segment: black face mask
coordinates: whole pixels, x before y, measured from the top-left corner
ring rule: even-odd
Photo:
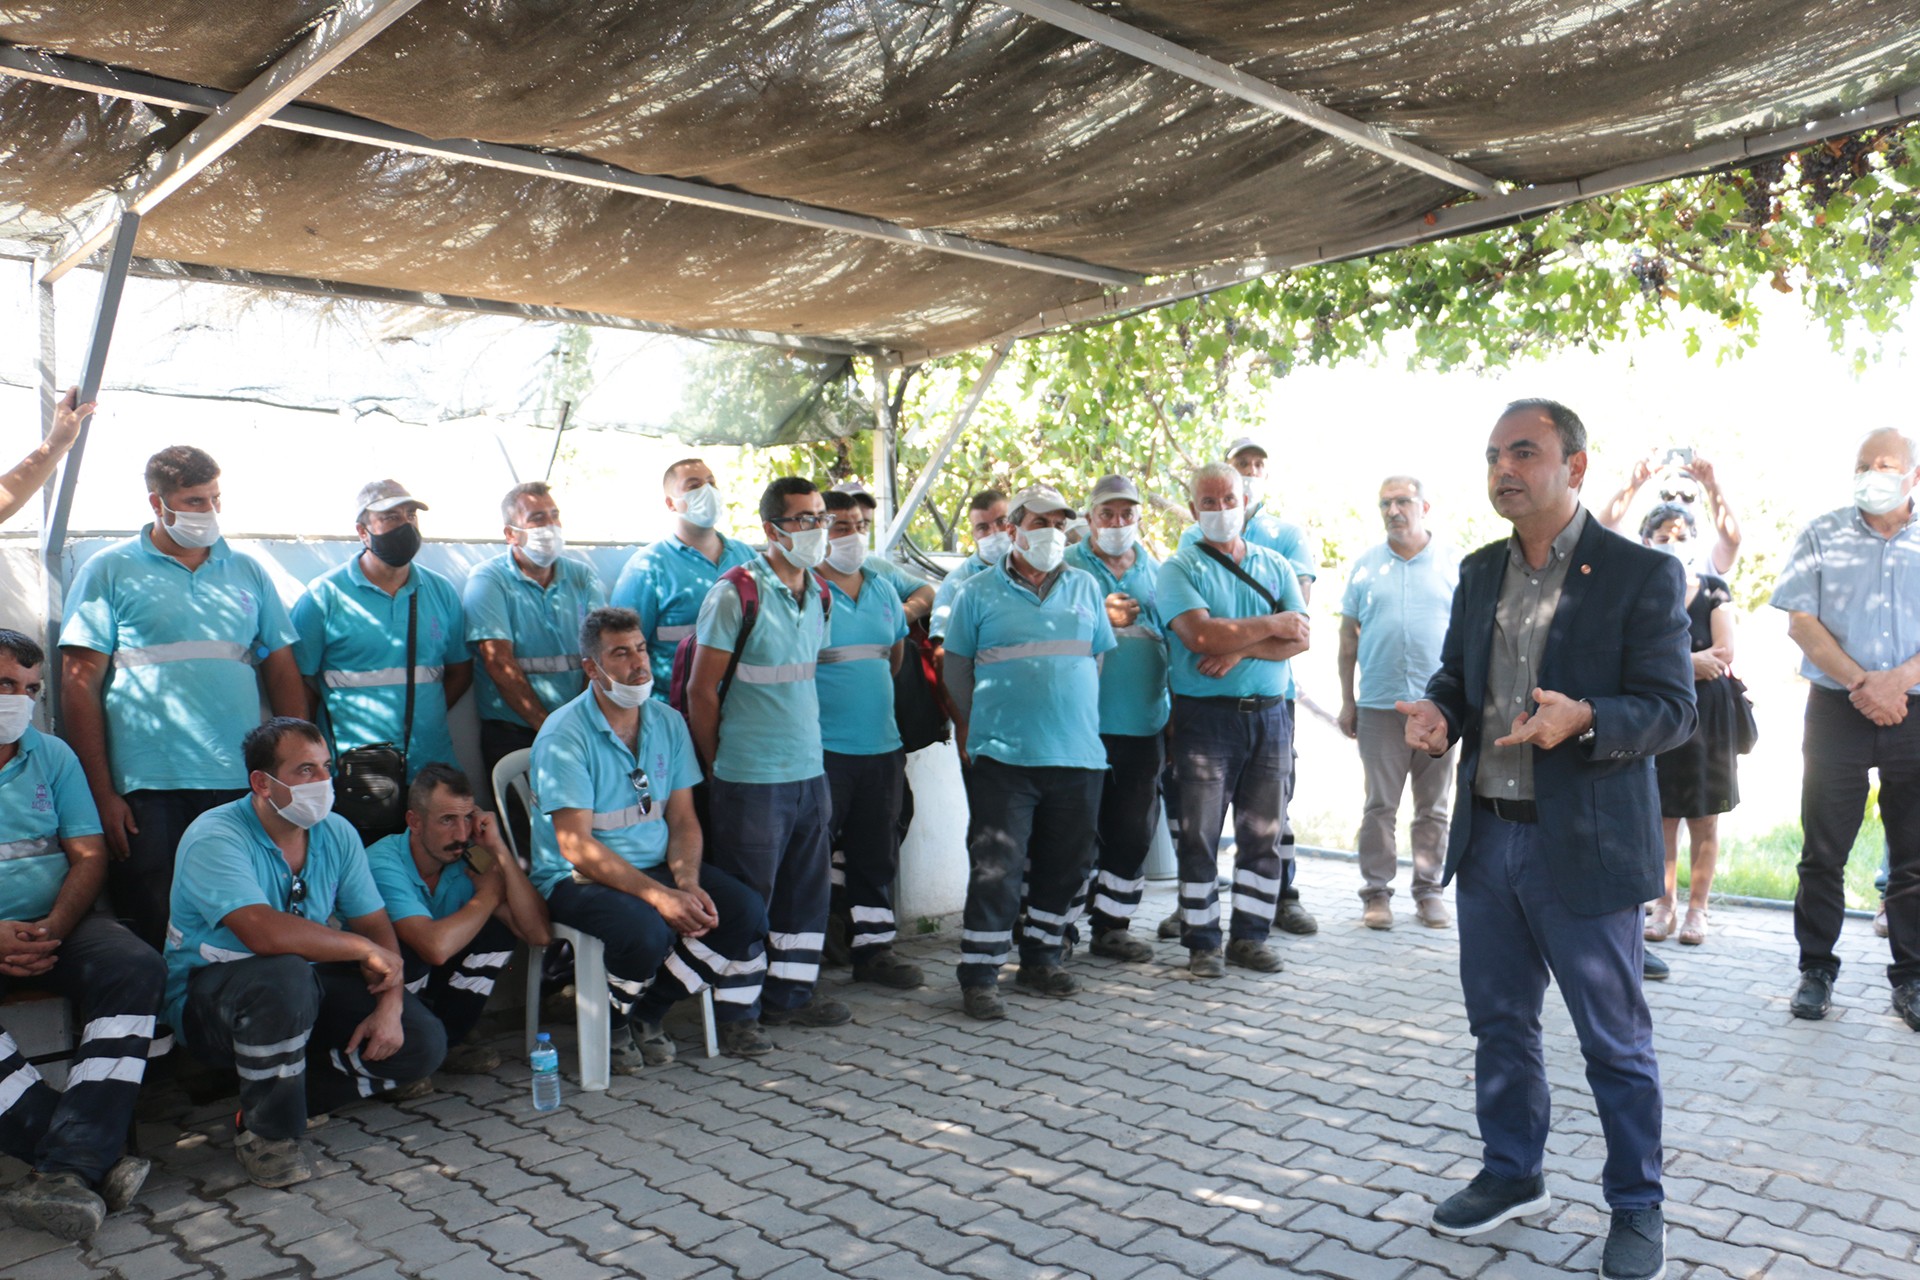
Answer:
[[[422,544],[422,539],[418,527],[410,522],[383,533],[368,533],[368,547],[378,559],[392,567],[402,567],[408,564],[417,554]]]

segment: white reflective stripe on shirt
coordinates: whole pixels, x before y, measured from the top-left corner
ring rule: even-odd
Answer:
[[[533,657],[523,656],[516,653],[513,658],[527,674],[556,674],[582,669],[582,663],[577,655],[561,655],[542,657]]]
[[[324,683],[330,688],[357,688],[398,686],[407,684],[407,670],[404,666],[368,671],[327,670],[323,674]],[[419,684],[439,683],[445,669],[440,666],[417,666],[413,669],[415,682]]]
[[[595,831],[608,831],[619,830],[642,823],[660,820],[664,815],[664,804],[654,803],[644,815],[637,804],[617,811],[592,813],[590,828]]]
[[[661,625],[656,630],[656,640],[661,643],[667,643],[676,644],[682,640],[691,636],[695,633],[696,627],[691,624],[686,625]]]
[[[878,659],[882,660],[890,658],[892,646],[883,644],[852,644],[854,645],[833,646],[820,650],[817,661],[822,664],[829,664]]]
[[[1027,658],[1044,657],[1092,657],[1092,648],[1090,640],[1055,640],[1033,642],[985,648],[979,651],[974,660],[976,666]]]
[[[1158,641],[1162,639],[1161,634],[1153,629],[1142,625],[1135,624],[1127,626],[1113,628],[1113,633],[1117,639],[1144,639]]]
[[[120,667],[145,666],[192,660],[212,660],[248,662],[253,654],[250,646],[238,643],[212,640],[190,640],[116,650],[113,656],[114,665]]]
[[[743,662],[736,667],[735,676],[748,684],[769,685],[800,682],[814,679],[816,663],[798,663],[773,665],[748,664]]]
[[[0,843],[0,861],[5,861],[51,854],[59,851],[59,845],[56,837],[51,834]]]

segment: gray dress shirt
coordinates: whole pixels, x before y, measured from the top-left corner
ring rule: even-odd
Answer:
[[[1546,566],[1536,570],[1528,563],[1517,536],[1510,538],[1508,560],[1497,604],[1482,719],[1482,742],[1474,786],[1476,796],[1508,800],[1534,800],[1533,745],[1496,746],[1496,740],[1510,733],[1515,715],[1534,710],[1531,692],[1539,683],[1538,672],[1553,616],[1557,608],[1574,551],[1589,517],[1583,505],[1564,529],[1552,541]]]

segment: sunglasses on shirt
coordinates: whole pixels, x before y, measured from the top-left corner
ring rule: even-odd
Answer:
[[[290,885],[287,912],[291,914],[298,913],[298,909],[305,901],[307,894],[307,886],[301,874],[290,872]]]
[[[649,814],[654,803],[649,779],[643,768],[635,767],[627,776],[637,795],[637,807],[642,818]]]

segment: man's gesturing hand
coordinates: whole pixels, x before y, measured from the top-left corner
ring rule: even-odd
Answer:
[[[1414,702],[1397,701],[1394,708],[1406,717],[1405,738],[1407,745],[1435,756],[1444,755],[1449,747],[1447,722],[1435,703],[1424,699]]]
[[[1524,712],[1514,718],[1513,732],[1496,740],[1495,745],[1506,746],[1528,744],[1547,751],[1586,731],[1593,723],[1593,711],[1587,703],[1556,692],[1536,688],[1531,692],[1537,708],[1531,715]]]

